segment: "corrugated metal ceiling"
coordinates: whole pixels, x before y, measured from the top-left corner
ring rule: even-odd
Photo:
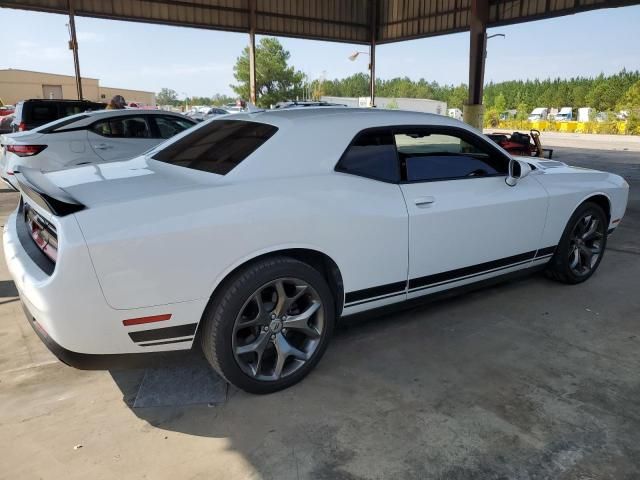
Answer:
[[[353,43],[369,43],[372,37],[371,26],[375,18],[375,36],[378,43],[384,43],[464,31],[469,28],[470,0],[256,0],[256,33]],[[248,32],[250,23],[250,0],[73,0],[76,15],[201,28]],[[489,0],[489,26],[510,24],[570,14],[593,9],[639,4],[640,0]],[[6,7],[60,13],[68,12],[68,0],[0,0],[0,7]]]

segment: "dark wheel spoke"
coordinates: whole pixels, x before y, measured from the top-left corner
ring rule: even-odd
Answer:
[[[234,326],[232,343],[234,355],[237,363],[244,372],[254,378],[263,381],[275,381],[287,376],[301,368],[311,357],[319,346],[325,326],[323,302],[317,292],[307,282],[293,278],[280,278],[266,284],[255,291],[245,303],[237,317]]]
[[[289,330],[299,331],[299,332],[312,338],[316,338],[320,337],[320,333],[314,326],[310,325],[310,321],[315,313],[320,309],[321,305],[319,302],[312,302],[308,308],[300,314],[286,318],[283,322],[283,327]]]
[[[569,269],[576,275],[580,277],[588,275],[597,263],[602,253],[602,241],[605,235],[604,228],[604,224],[597,215],[590,213],[585,213],[576,223],[572,231],[568,255],[568,261]]]

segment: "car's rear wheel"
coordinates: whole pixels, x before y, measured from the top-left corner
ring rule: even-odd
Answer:
[[[586,202],[578,208],[569,221],[554,255],[547,269],[548,276],[563,283],[574,284],[580,283],[588,279],[597,269],[604,254],[607,238],[607,216],[600,206],[591,202]]]
[[[324,353],[335,323],[335,309],[332,294],[323,276],[311,266],[297,260],[286,257],[277,257],[257,261],[233,274],[212,298],[203,318],[204,324],[202,344],[205,355],[215,370],[231,383],[244,390],[253,393],[269,393],[289,387],[299,381],[311,371]]]

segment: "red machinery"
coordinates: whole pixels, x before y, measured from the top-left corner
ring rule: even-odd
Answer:
[[[486,135],[491,139],[512,155],[517,156],[528,156],[552,158],[553,149],[543,149],[540,139],[540,131],[533,129],[528,133],[514,132],[510,135],[499,133],[493,133]]]

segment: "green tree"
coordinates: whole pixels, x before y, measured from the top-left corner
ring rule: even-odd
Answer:
[[[640,110],[640,80],[632,85],[625,93],[617,105],[618,109],[635,110]]]
[[[518,120],[527,120],[529,113],[529,108],[527,104],[525,103],[518,103],[516,111],[517,109],[516,118]]]
[[[497,112],[500,113],[504,112],[506,109],[506,101],[505,97],[503,93],[499,93],[495,99],[494,102],[494,107]]]
[[[173,105],[177,102],[178,96],[177,92],[175,90],[168,88],[162,88],[156,96],[156,103],[159,105]]]
[[[269,37],[261,39],[256,48],[256,93],[258,105],[267,107],[280,101],[291,100],[303,95],[303,86],[304,74],[288,64],[290,54],[280,43],[276,38]],[[238,84],[230,86],[242,99],[249,99],[250,95],[249,74],[249,50],[247,46],[237,60],[234,69],[234,78]]]

